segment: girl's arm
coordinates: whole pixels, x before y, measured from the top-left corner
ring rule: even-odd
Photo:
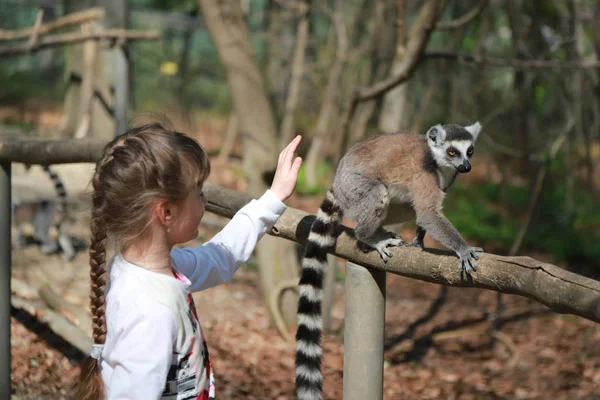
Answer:
[[[285,210],[287,206],[269,189],[260,199],[252,201],[237,212],[230,222],[216,235],[208,242],[200,246],[172,250],[171,255],[177,269],[187,277],[192,283],[192,292],[206,289],[230,280],[239,267],[250,257],[257,243],[265,233],[269,231]]]
[[[271,188],[258,200],[253,200],[239,211],[232,219],[229,224],[210,241],[199,247],[172,250],[171,254],[176,266],[192,283],[192,290],[197,291],[205,289],[230,280],[239,267],[249,258],[258,241],[271,228],[286,209],[284,201],[291,196],[295,188],[299,171],[302,161],[300,157],[295,157],[295,152],[301,140],[301,136],[297,136],[282,151],[279,156],[278,163]]]
[[[173,311],[165,305],[154,302],[138,302],[124,310],[120,310],[118,317],[119,323],[116,329],[116,344],[110,354],[110,364],[114,367],[107,390],[107,398],[113,400],[147,399],[152,400],[161,398],[173,356],[173,348],[177,335],[178,324]]]

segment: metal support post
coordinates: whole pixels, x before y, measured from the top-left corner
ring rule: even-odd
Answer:
[[[8,400],[11,396],[11,383],[10,379],[11,363],[10,322],[11,298],[11,192],[11,163],[3,160],[0,164],[0,354],[4,354],[0,359],[0,398]]]
[[[366,399],[375,400],[383,398],[383,380],[385,321],[386,271],[371,270],[349,262],[346,265],[345,290],[344,354],[343,395],[343,400],[362,400]]]

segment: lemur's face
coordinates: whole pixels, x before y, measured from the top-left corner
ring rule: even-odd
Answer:
[[[438,125],[430,129],[427,134],[428,143],[437,165],[441,167],[453,167],[460,173],[468,173],[471,169],[471,164],[470,160],[474,153],[474,145],[481,128],[480,123],[475,124],[467,127],[463,127],[458,125],[445,125],[444,127]]]
[[[471,171],[471,166],[470,159],[474,153],[474,143],[470,140],[455,140],[453,141],[446,141],[443,146],[444,161],[443,162],[445,165],[454,167],[460,173],[465,173]]]

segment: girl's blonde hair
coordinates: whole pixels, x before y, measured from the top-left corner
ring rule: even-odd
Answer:
[[[105,316],[105,287],[107,278],[106,259],[106,245],[108,236],[123,248],[144,231],[150,221],[150,207],[156,200],[166,200],[176,204],[182,203],[191,191],[204,182],[210,173],[210,164],[207,155],[195,139],[170,129],[163,124],[155,122],[138,126],[130,129],[107,144],[101,157],[97,162],[92,181],[93,186],[92,205],[90,256],[90,275],[91,281],[90,304],[92,315],[94,344],[104,344],[107,330]],[[104,386],[96,359],[90,357],[82,364],[78,400],[97,400],[104,395]]]

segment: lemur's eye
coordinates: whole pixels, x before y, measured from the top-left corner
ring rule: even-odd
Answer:
[[[456,155],[457,154],[456,151],[452,150],[449,150],[448,153],[448,155],[452,157]]]
[[[475,152],[471,149],[467,151],[467,155],[471,156],[471,155]]]

